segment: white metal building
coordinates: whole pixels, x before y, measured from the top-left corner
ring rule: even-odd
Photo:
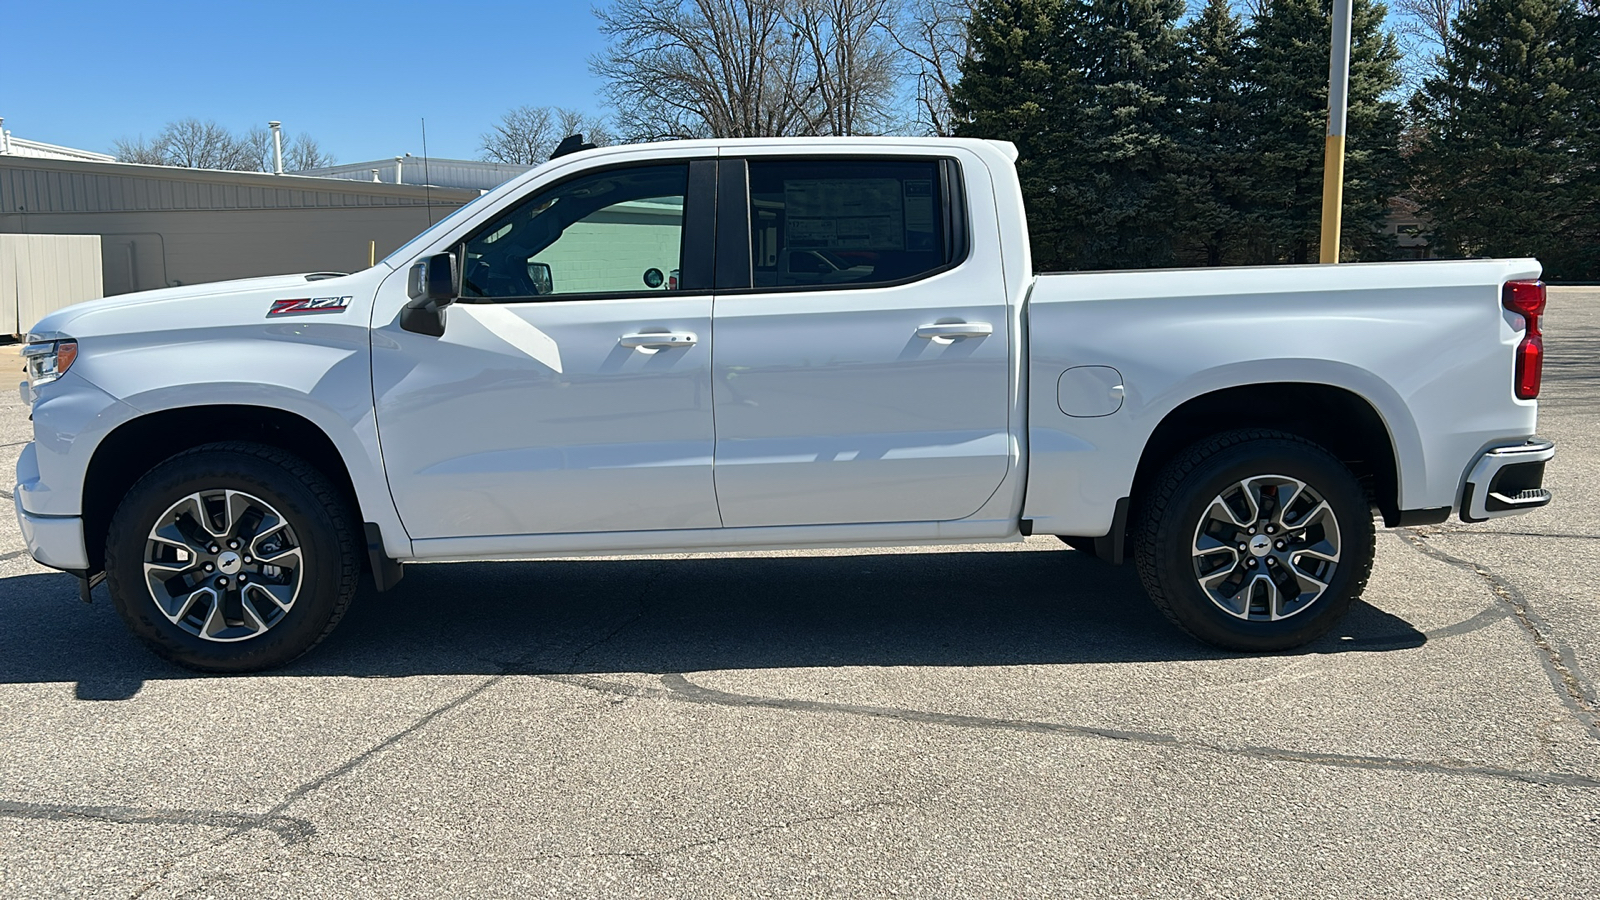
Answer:
[[[115,156],[18,138],[3,128],[4,119],[0,117],[0,155],[7,155],[32,158],[73,160],[95,162],[114,162]]]
[[[325,179],[304,176],[137,165],[100,160],[0,154],[0,234],[100,234],[105,294],[264,275],[314,271],[353,271],[367,266],[372,255],[381,258],[454,209],[478,196],[480,191]]]
[[[337,165],[300,171],[299,175],[346,180],[398,184],[430,185],[439,187],[487,191],[529,170],[531,166],[472,160],[425,158],[405,155],[388,159]]]

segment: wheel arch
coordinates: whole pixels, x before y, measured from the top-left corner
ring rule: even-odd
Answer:
[[[1131,489],[1134,505],[1166,464],[1185,449],[1213,434],[1247,428],[1275,430],[1301,436],[1327,449],[1354,473],[1389,526],[1401,523],[1400,465],[1405,454],[1392,423],[1371,399],[1347,387],[1323,382],[1274,381],[1226,386],[1190,397],[1169,411],[1150,434],[1140,454]]]
[[[192,447],[225,441],[249,441],[272,446],[302,457],[329,478],[353,511],[358,523],[368,518],[343,454],[325,430],[301,414],[279,408],[246,404],[211,404],[164,409],[143,414],[118,425],[97,444],[85,473],[82,500],[85,544],[92,569],[103,568],[106,536],[113,513],[130,488],[156,465]]]

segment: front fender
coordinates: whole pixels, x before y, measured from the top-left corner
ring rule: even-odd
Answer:
[[[80,474],[53,492],[59,514],[77,515],[82,507],[82,480],[98,444],[116,428],[141,416],[178,409],[224,405],[271,408],[296,415],[319,429],[335,447],[347,470],[364,518],[380,526],[386,552],[395,559],[410,558],[410,541],[398,517],[384,474],[371,397],[368,333],[364,327],[330,323],[309,322],[265,328],[254,335],[169,334],[170,341],[152,345],[117,336],[99,337],[72,372],[104,395],[101,385],[119,388],[115,421],[69,451],[72,460],[64,466]],[[212,439],[197,433],[196,444]]]

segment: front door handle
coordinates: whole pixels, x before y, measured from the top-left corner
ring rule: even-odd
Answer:
[[[993,332],[992,324],[984,322],[975,322],[969,323],[959,322],[922,325],[916,330],[915,335],[920,338],[931,339],[943,339],[948,340],[958,338],[990,336]]]
[[[686,332],[657,332],[653,333],[636,333],[626,334],[620,337],[619,344],[625,348],[648,349],[656,350],[677,347],[693,346],[698,340],[696,333]]]

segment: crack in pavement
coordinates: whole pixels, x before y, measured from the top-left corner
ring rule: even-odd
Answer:
[[[280,815],[262,816],[213,810],[141,809],[132,807],[41,803],[0,800],[0,818],[9,818],[74,822],[100,822],[122,825],[175,825],[234,829],[233,833],[262,830],[273,832],[287,847],[305,843],[317,834],[315,825],[308,820]]]
[[[505,679],[507,674],[499,674],[491,677],[452,700],[424,714],[409,725],[330,770],[293,788],[281,801],[259,816],[247,817],[225,834],[204,846],[177,856],[164,865],[156,875],[130,895],[135,900],[165,880],[177,866],[186,860],[220,847],[246,833],[266,827],[265,823],[283,818],[283,811],[305,796],[355,769],[431,723],[440,716],[459,707]]]
[[[369,760],[425,727],[444,714],[458,708],[527,666],[525,660],[501,664],[502,672],[489,678],[452,700],[424,714],[409,725],[334,768],[293,788],[274,806],[259,816],[243,818],[226,834],[211,842],[206,849],[215,849],[248,832],[269,826],[265,823],[285,818],[282,812],[304,797],[357,768]],[[592,649],[605,643],[646,615],[648,610],[640,600],[640,611],[600,638],[581,648],[574,654],[570,668],[575,668],[578,660]],[[206,850],[196,850],[178,856],[165,864],[157,875],[138,889],[131,897],[138,898],[161,882],[181,863]],[[646,593],[657,579],[653,579],[645,587]]]
[[[651,850],[591,850],[580,852],[559,852],[495,857],[502,862],[531,862],[555,860],[577,860],[603,858],[623,858],[631,860],[647,860],[674,856],[697,849],[750,840],[775,831],[834,821],[884,809],[903,809],[913,807],[927,798],[919,798],[914,801],[879,801],[841,808],[830,813],[772,822],[734,833],[691,841]],[[381,857],[330,851],[312,851],[319,857],[351,859],[374,864],[394,863],[400,861],[393,857]],[[434,862],[454,861],[455,857],[438,856],[428,858]],[[417,858],[407,857],[404,862],[414,863]]]
[[[657,850],[623,851],[600,851],[589,853],[564,853],[544,854],[521,858],[526,860],[579,859],[598,857],[623,857],[633,859],[668,857],[688,852],[695,849],[751,840],[768,833],[801,826],[833,821],[883,809],[904,808],[912,804],[900,802],[879,801],[852,807],[846,807],[831,813],[775,822],[732,834],[692,841]]]
[[[276,816],[303,797],[357,768],[377,755],[430,724],[440,716],[459,707],[497,684],[509,676],[503,674],[493,676],[454,699],[424,714],[411,724],[348,760],[343,764],[301,784],[288,792],[282,800],[262,815],[262,819]],[[214,842],[213,846],[217,846],[243,833],[246,829],[241,828]]]
[[[678,672],[661,675],[662,689],[592,677],[549,673],[536,676],[545,680],[596,691],[737,708],[765,708],[793,712],[845,715],[964,728],[997,730],[1036,734],[1055,734],[1211,752],[1222,755],[1350,769],[1383,770],[1410,773],[1481,777],[1540,785],[1600,789],[1600,779],[1574,773],[1530,771],[1388,757],[1303,751],[1266,746],[1245,745],[1235,746],[1184,739],[1173,735],[1031,720],[996,718],[901,708],[735,694],[697,685]]]
[[[579,661],[591,651],[611,641],[624,631],[643,619],[648,613],[648,608],[645,603],[646,598],[665,573],[665,566],[658,565],[653,575],[639,590],[634,600],[638,607],[638,611],[604,635],[579,648],[572,656],[567,665],[569,672],[576,669]]]
[[[1485,582],[1491,593],[1510,610],[1511,615],[1533,642],[1556,694],[1595,739],[1600,740],[1600,723],[1594,685],[1583,673],[1571,648],[1557,638],[1551,625],[1536,612],[1527,597],[1507,579],[1480,564],[1451,554],[1429,543],[1429,537],[1409,529],[1396,529],[1407,543],[1423,554],[1454,567],[1473,573]]]
[[[1520,537],[1584,540],[1600,540],[1600,535],[1548,533],[1521,531],[1505,531],[1488,529],[1478,530],[1469,530],[1458,528],[1452,529],[1441,529],[1434,533],[1449,536],[1461,535],[1466,536],[1486,535]]]

